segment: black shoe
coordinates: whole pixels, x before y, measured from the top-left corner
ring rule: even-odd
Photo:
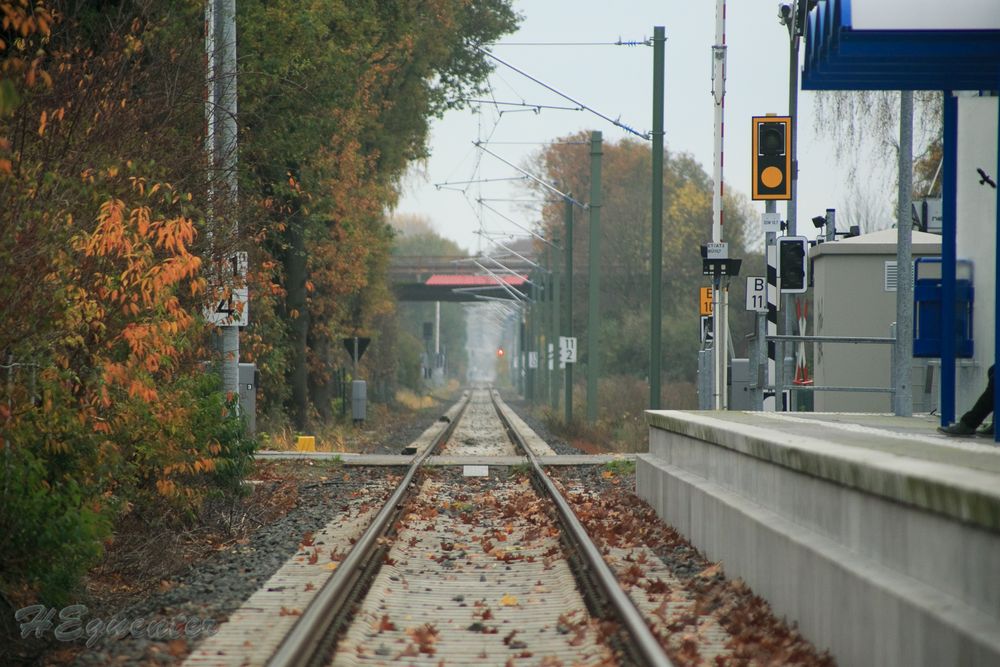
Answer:
[[[978,429],[976,432],[976,436],[993,438],[995,432],[994,428],[994,423],[991,423]]]
[[[976,427],[970,426],[961,421],[945,427],[938,427],[938,432],[953,437],[971,437],[976,435]]]

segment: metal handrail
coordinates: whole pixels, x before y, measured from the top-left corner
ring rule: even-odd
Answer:
[[[779,342],[807,342],[822,343],[826,342],[833,343],[876,344],[893,344],[897,341],[895,337],[862,337],[840,336],[821,336],[799,335],[768,335],[765,340]]]
[[[758,331],[753,336],[757,341],[757,349],[751,360],[751,387],[754,397],[755,410],[763,410],[764,391],[773,391],[777,402],[784,390],[814,392],[825,391],[836,392],[887,393],[895,397],[895,390],[893,386],[885,387],[787,384],[784,381],[784,358],[785,344],[798,342],[891,345],[890,378],[894,376],[895,360],[895,323],[890,328],[892,335],[884,337],[876,336],[788,335],[767,335],[762,332],[763,318],[758,318]],[[767,353],[766,348],[768,341],[776,344],[775,377],[771,385],[762,380],[762,373],[767,367]]]

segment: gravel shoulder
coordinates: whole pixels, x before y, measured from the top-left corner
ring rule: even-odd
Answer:
[[[94,569],[73,601],[74,611],[57,610],[51,627],[38,638],[20,639],[18,635],[0,653],[0,663],[16,665],[158,665],[179,663],[205,634],[192,631],[224,621],[297,550],[306,534],[322,529],[339,510],[343,500],[393,471],[383,468],[344,467],[335,461],[290,460],[257,462],[247,481],[249,492],[244,498],[222,500],[207,504],[202,516],[182,529],[157,526],[153,517],[135,517],[121,524],[103,562]],[[445,402],[419,411],[401,410],[379,424],[378,430],[359,428],[346,445],[351,451],[397,454],[450,406]],[[60,612],[71,613],[81,620],[79,636],[57,640],[54,636]],[[128,636],[122,639],[108,638],[108,623],[126,621],[113,628]],[[142,618],[138,637],[130,636],[128,626]]]

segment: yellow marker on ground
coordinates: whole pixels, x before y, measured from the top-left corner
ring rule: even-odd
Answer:
[[[296,450],[302,452],[316,452],[315,443],[315,436],[298,436],[296,443]]]

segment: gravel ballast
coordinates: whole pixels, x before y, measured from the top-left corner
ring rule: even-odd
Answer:
[[[282,518],[260,528],[243,544],[238,544],[195,565],[187,572],[171,581],[168,589],[117,613],[119,617],[173,622],[180,617],[206,619],[220,624],[272,575],[297,550],[305,535],[321,529],[340,510],[343,500],[360,491],[373,480],[383,478],[390,472],[385,468],[330,468],[335,480],[302,484],[297,506]],[[201,639],[183,636],[166,640],[127,637],[120,640],[105,639],[95,646],[85,648],[76,658],[75,665],[144,664],[171,664],[186,655]]]

